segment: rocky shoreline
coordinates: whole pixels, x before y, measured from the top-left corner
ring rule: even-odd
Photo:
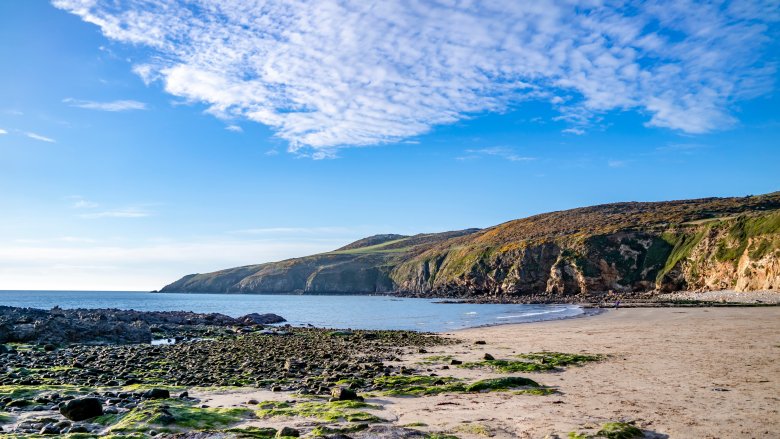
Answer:
[[[156,311],[146,312],[131,310],[107,309],[63,309],[56,307],[50,310],[0,306],[0,343],[33,343],[51,345],[59,345],[71,343],[90,344],[117,344],[150,343],[153,339],[174,338],[178,339],[208,336],[238,331],[263,325],[285,322],[283,317],[273,314],[251,314],[237,318],[216,313],[202,314],[184,311]]]

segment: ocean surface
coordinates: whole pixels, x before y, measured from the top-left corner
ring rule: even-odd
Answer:
[[[573,317],[583,314],[583,309],[574,305],[475,304],[447,303],[436,303],[442,299],[397,298],[386,296],[332,296],[205,294],[188,294],[108,291],[103,292],[63,291],[0,291],[0,305],[49,309],[56,306],[63,308],[108,308],[131,309],[143,311],[172,311],[179,310],[206,313],[214,312],[236,317],[250,313],[275,313],[287,319],[290,324],[297,326],[309,324],[319,327],[362,329],[396,329],[441,332],[479,326],[540,321]]]

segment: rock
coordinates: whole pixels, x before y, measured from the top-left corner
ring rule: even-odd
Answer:
[[[78,398],[66,402],[60,406],[60,413],[68,419],[75,421],[80,421],[92,418],[103,414],[102,403],[96,398]]]
[[[283,427],[282,429],[278,431],[276,436],[279,437],[298,437],[300,436],[300,432],[296,429],[289,427]]]
[[[454,359],[452,359],[450,363],[450,365],[461,365],[462,363],[462,361]]]
[[[336,387],[331,389],[331,396],[337,400],[358,400],[362,398],[357,395],[354,391],[344,387]]]
[[[272,324],[286,322],[286,319],[278,315],[270,313],[262,314],[252,313],[238,318],[239,321],[247,325],[259,325]]]
[[[55,346],[51,344],[45,344],[43,348],[45,352],[51,352],[55,350],[56,350],[56,346]]]
[[[482,340],[478,340],[474,342],[476,343],[474,344],[479,345],[486,345],[486,341]]]
[[[166,389],[154,388],[143,392],[142,397],[149,399],[166,399],[170,398],[170,392]]]
[[[59,435],[61,431],[61,430],[56,427],[55,424],[50,423],[45,425],[44,425],[39,432],[39,434],[44,435]]]
[[[5,346],[6,345],[0,344],[0,354],[4,354],[9,353],[9,349]]]
[[[179,394],[179,399],[185,399],[189,398],[189,393],[186,391],[183,392]]]
[[[496,359],[490,354],[488,353],[485,353],[483,357],[484,360],[489,360],[487,361],[494,360]]]

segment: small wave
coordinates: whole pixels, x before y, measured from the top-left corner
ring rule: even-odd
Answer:
[[[479,313],[475,312],[466,312],[465,315],[476,315]]]
[[[562,309],[556,309],[548,311],[538,312],[530,312],[519,315],[501,316],[496,317],[496,319],[506,319],[519,318],[537,316],[563,312],[571,310],[568,308],[564,308]]]

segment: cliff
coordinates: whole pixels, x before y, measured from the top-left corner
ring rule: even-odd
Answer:
[[[396,292],[404,295],[479,298],[493,300],[539,300],[570,298],[610,291],[625,293],[659,291],[734,289],[741,291],[780,289],[780,191],[772,194],[738,198],[715,198],[649,203],[617,203],[549,213],[512,221],[489,228],[410,236],[380,235],[363,239],[332,252],[301,258],[187,276],[163,288],[164,292],[216,292],[317,294],[342,293],[358,294]]]

